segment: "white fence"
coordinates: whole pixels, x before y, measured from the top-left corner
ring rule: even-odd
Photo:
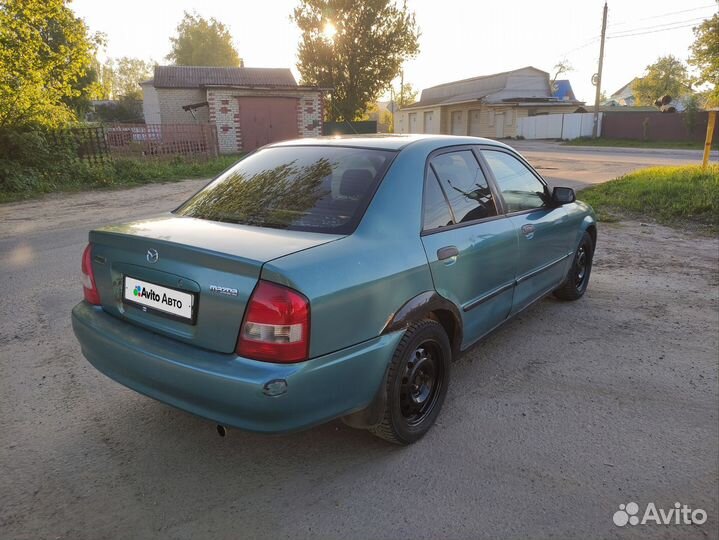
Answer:
[[[558,114],[542,115],[519,118],[517,135],[527,139],[573,139],[592,136],[594,113],[572,113],[570,114]],[[602,113],[599,113],[598,128],[597,136],[601,134]]]

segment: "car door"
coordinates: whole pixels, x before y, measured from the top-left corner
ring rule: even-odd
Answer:
[[[496,195],[481,168],[477,156],[471,147],[454,147],[433,153],[428,162],[425,178],[422,239],[437,292],[460,307],[464,326],[463,348],[471,344],[506,319],[511,310],[517,251],[516,231],[510,220],[503,216],[496,203]]]
[[[571,242],[574,232],[567,212],[562,206],[552,206],[548,186],[527,164],[511,151],[484,147],[481,153],[489,168],[508,216],[517,234],[519,256],[517,265],[516,284],[512,311],[516,312],[559,285],[566,275],[571,257]]]

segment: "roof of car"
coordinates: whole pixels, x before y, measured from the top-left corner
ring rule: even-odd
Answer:
[[[338,146],[381,149],[398,151],[411,144],[420,141],[441,143],[445,145],[450,144],[486,144],[505,147],[503,143],[494,140],[477,137],[441,135],[407,134],[367,134],[363,135],[336,135],[308,138],[288,140],[268,145],[273,147],[280,146]]]

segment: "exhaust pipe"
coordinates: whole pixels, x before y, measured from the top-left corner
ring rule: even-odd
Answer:
[[[218,435],[221,437],[225,437],[227,433],[227,428],[224,426],[218,424],[216,427]]]

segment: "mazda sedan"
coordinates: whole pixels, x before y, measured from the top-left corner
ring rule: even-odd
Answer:
[[[82,259],[84,298],[72,311],[73,328],[87,359],[100,371],[129,388],[217,423],[221,433],[226,425],[259,432],[291,432],[337,418],[395,443],[410,444],[424,435],[438,416],[449,387],[452,360],[505,321],[550,292],[562,300],[579,300],[588,286],[597,231],[594,213],[566,187],[549,188],[540,175],[513,149],[499,142],[471,137],[429,136],[371,136],[296,140],[269,145],[244,158],[171,213],[91,231]]]

